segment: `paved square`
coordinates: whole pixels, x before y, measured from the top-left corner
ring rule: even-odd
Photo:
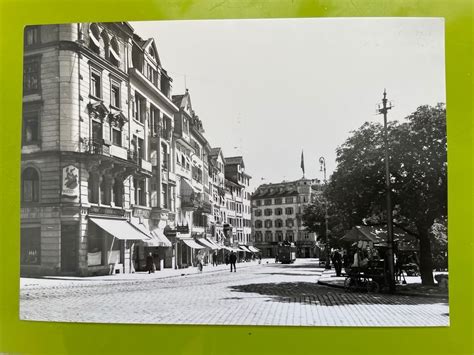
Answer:
[[[316,284],[324,269],[318,267],[315,259],[299,259],[294,265],[284,265],[271,263],[255,264],[243,268],[238,265],[236,274],[220,267],[220,271],[165,278],[146,279],[145,275],[139,279],[110,280],[58,280],[33,286],[22,286],[20,300],[20,318],[26,320],[80,322],[188,324],[328,326],[449,326],[449,311],[447,299],[407,296],[358,293],[346,293],[342,290]],[[207,272],[213,266],[206,266]]]

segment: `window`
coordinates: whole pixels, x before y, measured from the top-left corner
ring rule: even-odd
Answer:
[[[262,200],[256,200],[256,206],[261,206],[262,204]]]
[[[283,232],[281,231],[276,231],[276,235],[277,239],[278,242],[282,242],[283,240]]]
[[[88,199],[89,203],[98,203],[99,191],[99,179],[97,175],[89,172],[88,185]]]
[[[272,228],[272,220],[265,220],[265,228]]]
[[[262,221],[260,220],[256,220],[255,223],[255,228],[262,228]]]
[[[275,200],[275,204],[282,204],[282,198],[276,198]]]
[[[139,180],[135,178],[134,178],[135,198],[135,204],[143,206],[147,205],[146,204],[145,185],[145,180]]]
[[[277,219],[276,221],[275,219],[275,226],[276,228],[280,228],[283,227],[283,221],[281,219]]]
[[[22,202],[39,202],[39,175],[36,169],[30,167],[23,170],[22,175]]]
[[[161,208],[168,208],[168,187],[166,184],[162,184],[161,193]]]
[[[271,216],[272,214],[272,210],[268,208],[264,210],[264,215],[267,216]]]
[[[293,210],[294,211],[292,207],[289,207],[285,209],[285,213],[288,215],[289,215],[293,214]]]
[[[91,80],[90,87],[90,95],[96,98],[101,98],[101,73],[97,71],[91,71],[90,82]]]
[[[140,94],[136,93],[135,94],[135,106],[134,115],[136,120],[143,124],[144,124],[145,120],[146,110],[146,103],[145,98],[143,98]]]
[[[102,144],[102,139],[103,135],[102,128],[102,122],[100,121],[92,120],[92,139],[94,144]]]
[[[293,203],[294,199],[293,201],[293,197],[287,197],[285,200],[286,203]]]
[[[31,227],[29,228],[21,228],[21,261],[20,259],[22,265],[39,265],[41,262],[41,227]]]
[[[294,236],[293,231],[287,231],[286,234],[286,238],[289,242],[293,242],[294,240]]]
[[[149,121],[150,126],[150,130],[153,137],[157,137],[159,133],[160,121],[160,111],[155,106],[151,105],[150,106],[150,123]]]
[[[189,131],[188,122],[187,118],[183,116],[183,130],[185,134],[189,134]]]
[[[276,208],[275,211],[275,215],[282,215],[282,208]]]
[[[137,149],[138,157],[143,158],[141,159],[146,159],[145,151],[144,146],[144,140],[140,138],[137,139],[138,146],[137,144]]]
[[[294,225],[294,220],[291,218],[290,218],[286,220],[286,226],[289,227],[293,227]]]
[[[262,214],[262,210],[258,209],[254,211],[254,215],[257,216],[261,216]]]
[[[262,242],[262,232],[258,231],[256,232],[255,233],[255,241],[258,242]]]
[[[24,64],[24,71],[23,86],[24,94],[29,94],[36,93],[40,91],[40,59],[39,55],[34,57],[26,57]]]
[[[23,114],[22,140],[22,144],[25,145],[37,144],[39,141],[39,116],[38,112],[27,112]]]
[[[267,242],[271,242],[273,238],[273,235],[271,231],[266,231],[265,234],[265,241]]]
[[[112,83],[111,88],[111,106],[118,108],[122,107],[121,106],[120,99],[120,88],[119,84],[115,83]]]
[[[265,199],[264,202],[265,205],[271,205],[272,204],[272,200],[270,199]]]
[[[117,127],[113,127],[112,130],[112,144],[120,147],[121,145],[122,147],[122,131]]]
[[[25,36],[24,40],[26,46],[32,46],[40,43],[40,27],[38,26],[27,26],[25,29]]]
[[[115,178],[117,179],[114,179],[114,183],[112,193],[113,191],[113,201],[115,206],[122,207],[123,205],[123,182],[119,179]]]

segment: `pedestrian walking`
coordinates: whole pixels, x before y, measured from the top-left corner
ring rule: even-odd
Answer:
[[[229,263],[229,256],[227,253],[225,256],[225,264],[228,265]]]
[[[230,272],[232,272],[232,269],[235,273],[236,271],[236,265],[237,257],[233,250],[229,256],[230,268]]]
[[[333,254],[333,256],[332,261],[336,272],[336,276],[341,276],[342,264],[342,257],[339,251],[339,250],[336,249]]]
[[[198,272],[202,273],[203,269],[203,255],[199,252],[197,256],[197,264]]]
[[[154,273],[154,263],[153,256],[151,252],[150,251],[146,258],[146,268],[149,274],[152,273]]]
[[[217,262],[217,252],[214,252],[212,255],[212,260],[213,258],[212,263],[213,261],[213,266],[217,266],[218,265]]]

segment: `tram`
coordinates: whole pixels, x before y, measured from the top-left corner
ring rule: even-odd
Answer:
[[[278,244],[276,258],[275,262],[280,262],[283,264],[288,264],[293,263],[296,259],[296,247],[294,243],[284,242]]]

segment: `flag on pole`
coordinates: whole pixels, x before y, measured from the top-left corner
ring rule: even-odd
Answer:
[[[303,151],[302,149],[301,158],[301,168],[303,172],[303,177],[305,173],[304,162],[304,158]]]

